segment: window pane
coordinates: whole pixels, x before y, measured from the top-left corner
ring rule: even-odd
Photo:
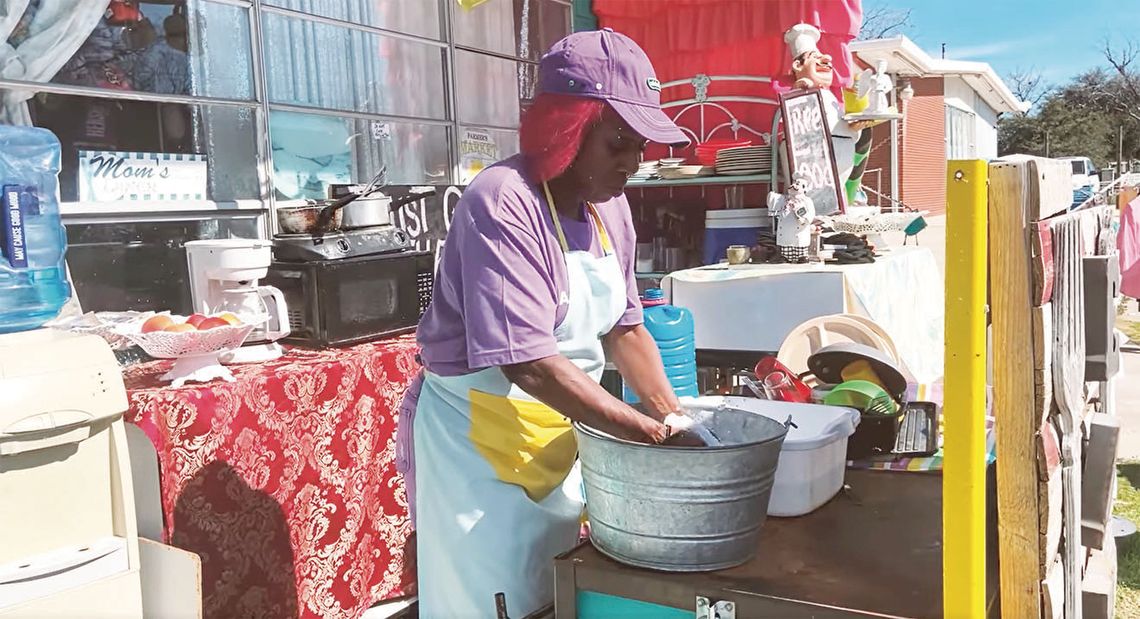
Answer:
[[[537,26],[535,30],[537,37],[536,43],[533,47],[532,59],[537,60],[555,43],[571,32],[571,7],[549,0],[543,0],[537,4],[536,19]]]
[[[498,0],[485,2],[470,9],[463,9],[454,2],[449,2],[452,7],[452,24],[454,40],[456,44],[512,56],[518,54],[519,33],[522,28],[521,0]]]
[[[324,17],[421,36],[439,39],[442,30],[438,2],[434,0],[263,0],[263,4],[275,6]]]
[[[444,126],[337,117],[280,111],[270,113],[270,134],[273,152],[274,184],[278,199],[326,199],[328,184],[363,183],[371,179],[382,165],[387,165],[387,181],[392,184],[447,183],[449,170],[448,147],[448,131]]]
[[[219,202],[259,198],[257,142],[254,108],[173,104],[107,99],[42,93],[27,101],[27,108],[33,125],[54,131],[62,143],[61,193],[64,201],[79,201],[78,151],[108,151],[128,153],[202,154],[208,162],[207,199]],[[0,91],[0,96],[12,97],[11,91]]]
[[[517,127],[519,122],[519,99],[532,97],[535,66],[462,50],[456,50],[456,88],[458,103],[458,119],[464,124],[483,124],[504,127]]]
[[[536,61],[555,42],[570,32],[570,7],[550,0],[494,0],[479,5],[471,9],[464,9],[451,2],[455,44]]]
[[[518,132],[470,127],[462,127],[460,131],[459,148],[460,177],[459,184],[466,185],[484,168],[496,162],[519,153],[519,141]]]
[[[32,2],[7,40],[19,62],[9,62],[5,72],[6,78],[163,94],[190,95],[249,100],[253,98],[248,13],[246,8],[190,0],[185,4],[121,3],[106,11],[106,2],[77,2],[73,12],[53,11],[48,2]],[[60,37],[58,29],[66,19],[66,35]]]
[[[244,215],[239,217],[211,217],[200,220],[145,223],[128,222],[67,225],[68,245],[68,263],[77,296],[84,311],[154,311],[169,310],[185,314],[192,311],[184,243],[190,240],[228,238],[258,238],[258,215]]]
[[[266,79],[270,102],[368,113],[426,117],[444,119],[446,112],[442,48],[430,45],[280,15],[266,14],[264,19]]]

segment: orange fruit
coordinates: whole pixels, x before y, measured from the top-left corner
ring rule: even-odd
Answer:
[[[204,320],[198,325],[198,330],[207,330],[222,327],[226,327],[230,326],[230,323],[219,317],[212,317]]]
[[[163,329],[163,331],[168,332],[186,332],[199,330],[193,325],[188,323],[182,323],[180,324],[172,324]]]
[[[141,328],[141,333],[147,333],[164,330],[175,323],[168,315],[156,315],[144,322]]]

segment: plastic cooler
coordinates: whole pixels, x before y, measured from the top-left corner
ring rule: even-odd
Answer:
[[[759,208],[741,209],[709,210],[706,215],[703,261],[705,265],[716,264],[725,257],[727,248],[733,245],[744,245],[750,247],[757,245],[759,233],[771,225],[767,209]]]

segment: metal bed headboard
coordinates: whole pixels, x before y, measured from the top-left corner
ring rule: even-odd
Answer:
[[[709,96],[708,89],[713,82],[745,82],[771,84],[772,78],[759,76],[737,75],[709,75],[701,73],[691,78],[666,82],[661,85],[663,93],[665,89],[689,86],[693,89],[693,97],[662,103],[662,109],[668,112],[680,108],[672,117],[680,129],[697,144],[710,140],[721,130],[729,129],[736,140],[742,130],[759,137],[763,141],[762,145],[773,150],[771,160],[771,183],[773,190],[778,183],[778,172],[779,156],[776,148],[780,115],[779,102],[770,98],[740,95],[727,95]],[[766,133],[757,130],[739,121],[722,103],[747,103],[773,106],[775,110],[770,131]],[[682,117],[696,109],[698,132],[681,125]],[[725,120],[710,127],[710,111],[723,116]]]

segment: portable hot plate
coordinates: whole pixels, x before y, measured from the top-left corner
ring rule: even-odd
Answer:
[[[277,261],[290,262],[303,262],[333,260],[402,251],[412,249],[413,241],[405,231],[393,225],[380,225],[371,227],[314,234],[279,234],[274,236],[273,256]]]

